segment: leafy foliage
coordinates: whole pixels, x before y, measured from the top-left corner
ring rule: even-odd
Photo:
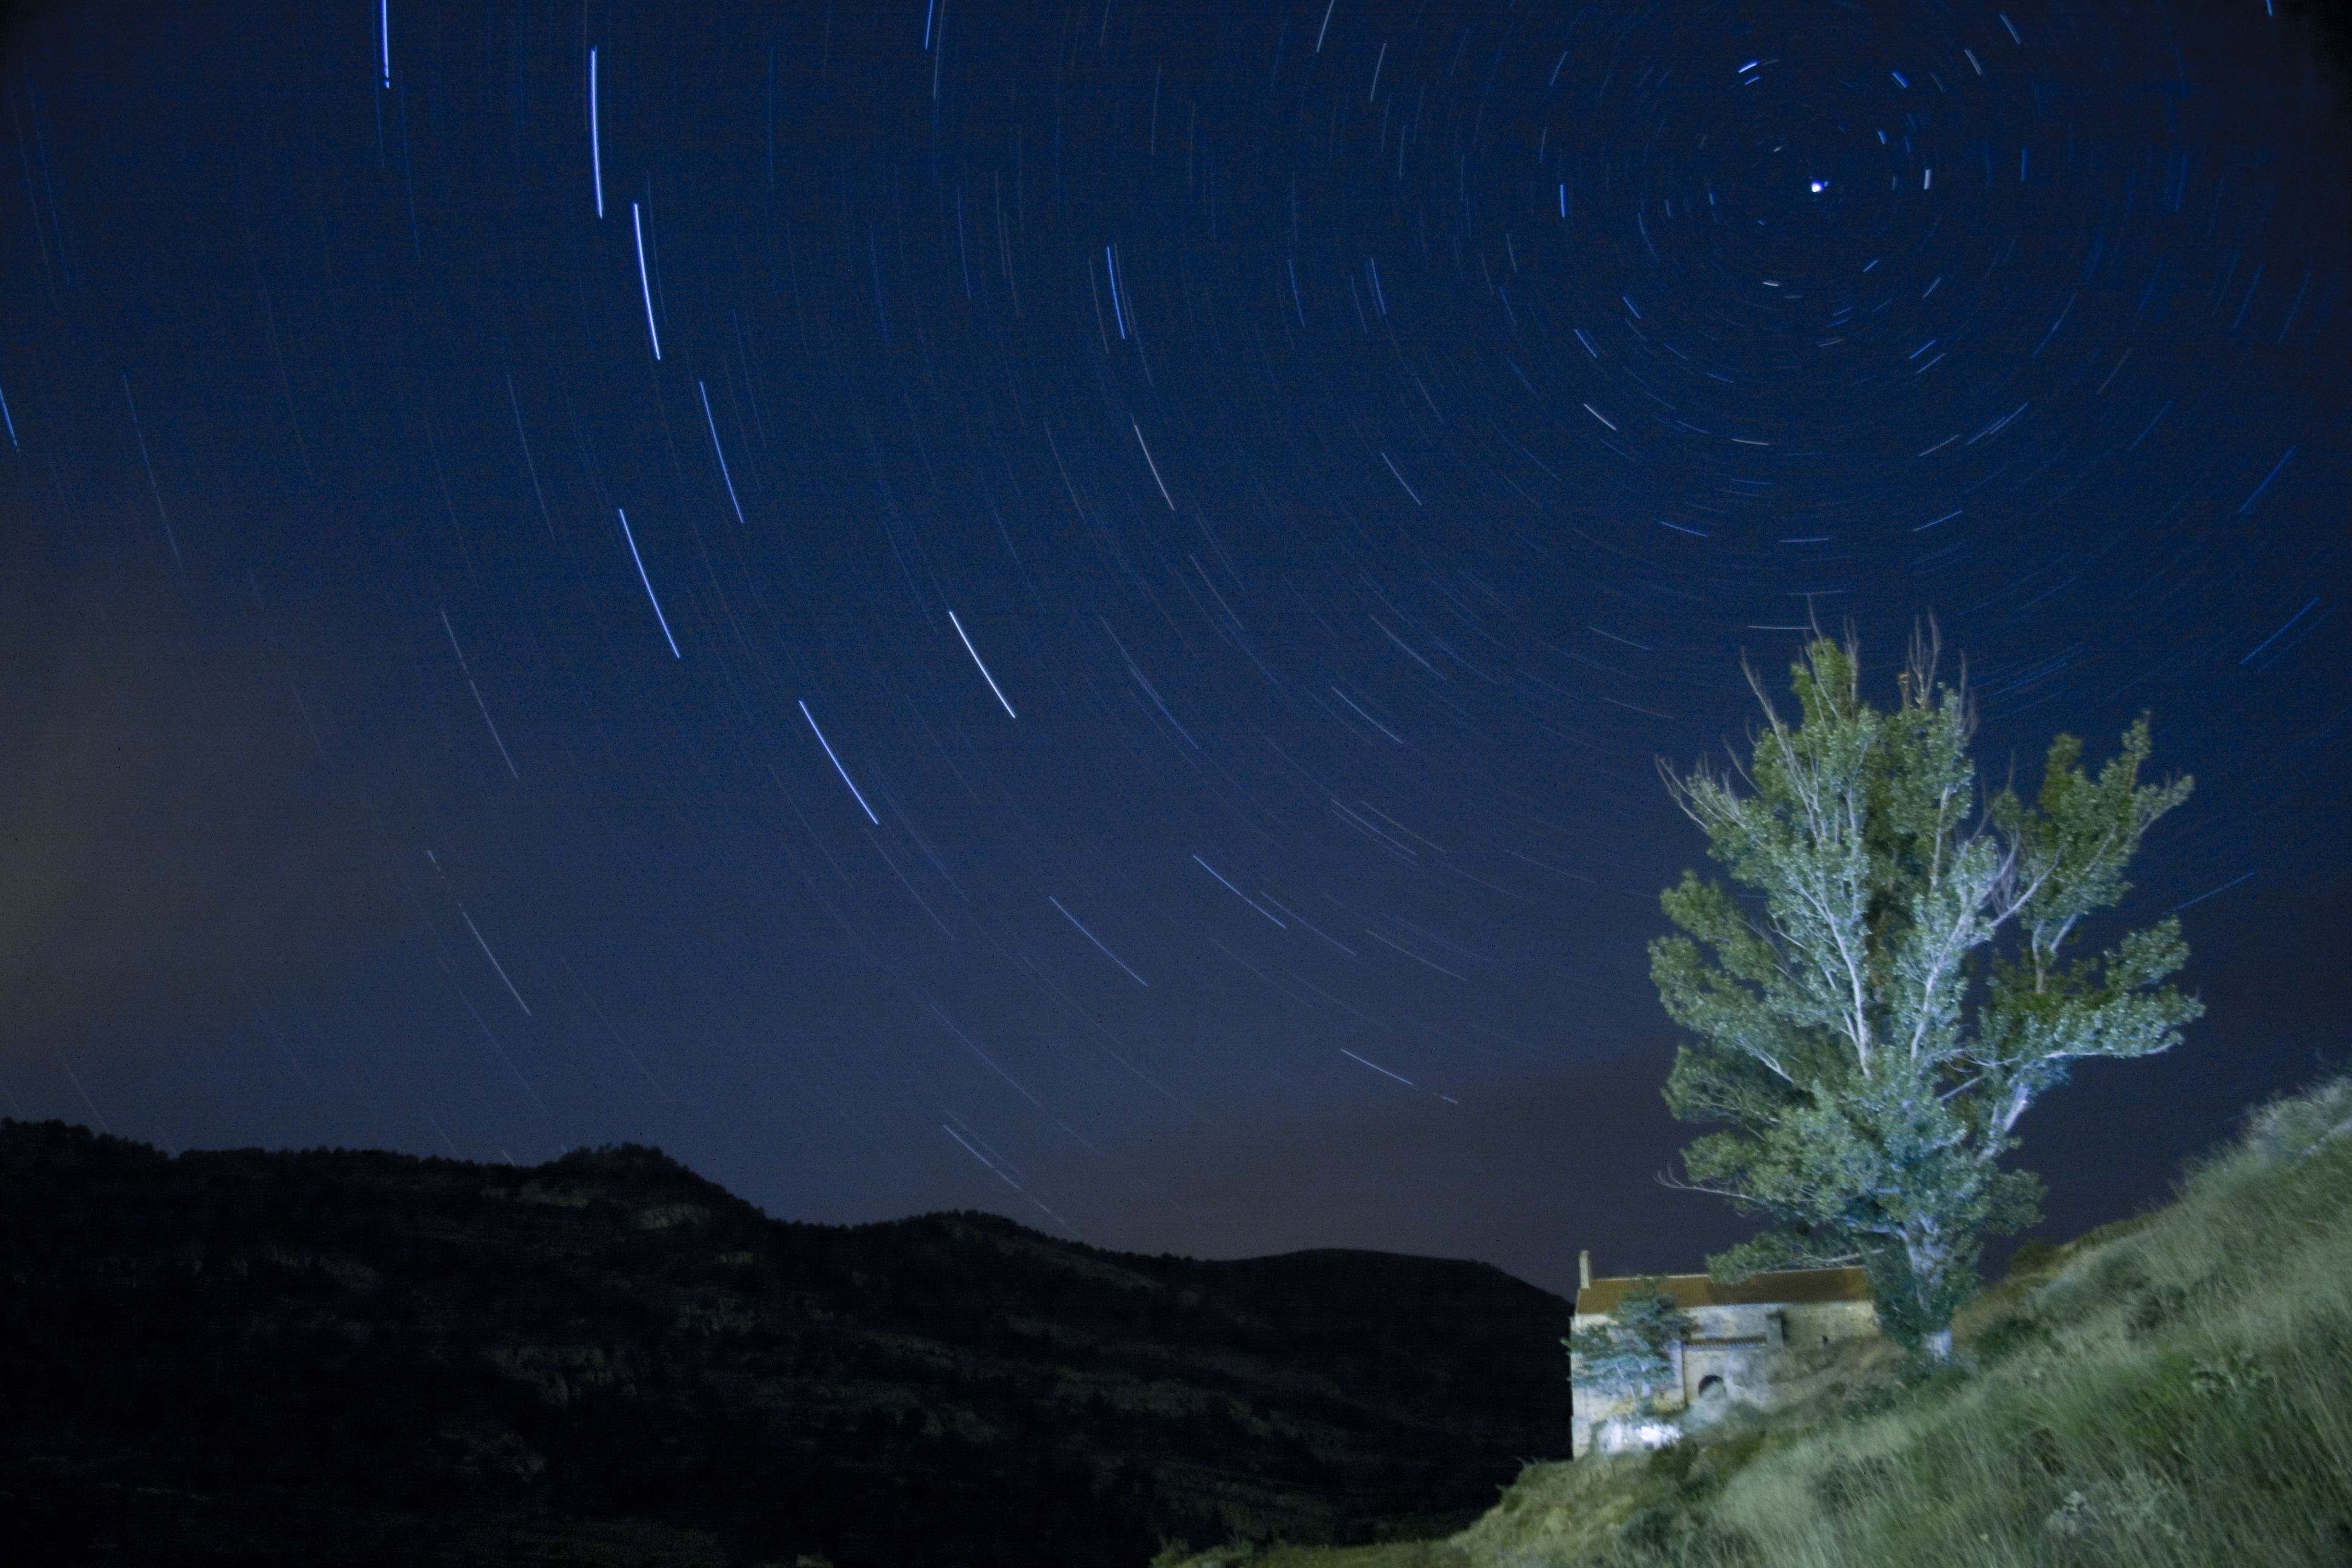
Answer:
[[[1971,1304],[1954,1325],[1964,1350],[1951,1363],[1895,1370],[1885,1346],[1868,1339],[1840,1342],[1840,1379],[1754,1420],[1702,1427],[1653,1454],[1530,1463],[1483,1519],[1444,1542],[1202,1553],[1179,1568],[2209,1568],[2215,1564],[2352,1564],[2352,1135],[2330,1135],[2352,1107],[2352,1079],[2339,1078],[2260,1110],[2239,1142],[2197,1163],[2171,1206],[2099,1228],[2035,1260]],[[2131,1333],[2138,1282],[2189,1281],[2190,1307],[2152,1336]],[[2032,1331],[1995,1355],[1992,1341],[2022,1322]],[[2301,1129],[2282,1152],[2278,1128]]]
[[[1574,1380],[1605,1399],[1634,1398],[1637,1415],[1652,1414],[1654,1394],[1669,1382],[1674,1373],[1673,1347],[1694,1332],[1694,1321],[1681,1311],[1661,1279],[1638,1279],[1620,1300],[1610,1319],[1594,1329],[1576,1330],[1561,1342],[1571,1352]]]
[[[1679,1049],[1664,1095],[1677,1118],[1721,1125],[1684,1152],[1689,1185],[1726,1195],[1777,1222],[1774,1228],[1708,1261],[1719,1279],[1771,1268],[1861,1262],[1869,1274],[1883,1326],[1901,1342],[1948,1351],[1949,1317],[1973,1289],[1982,1237],[2019,1230],[2037,1218],[2038,1179],[1998,1166],[2025,1110],[2084,1057],[2132,1058],[2168,1049],[2203,1006],[2162,983],[2188,956],[2175,919],[2131,932],[2095,959],[2068,957],[2084,921],[2127,891],[2122,872],[2150,823],[2188,797],[2192,780],[2141,786],[2137,778],[2152,743],[2144,716],[2094,780],[2081,769],[2081,742],[2062,734],[2050,744],[2040,794],[2031,805],[2005,787],[1977,812],[1972,706],[1963,688],[1936,684],[1937,644],[1916,637],[1895,710],[1882,713],[1862,700],[1854,650],[1817,637],[1791,670],[1802,717],[1791,725],[1750,675],[1766,716],[1748,768],[1665,778],[1743,896],[1688,871],[1661,901],[1680,933],[1651,943],[1652,973],[1670,1018],[1698,1038]]]

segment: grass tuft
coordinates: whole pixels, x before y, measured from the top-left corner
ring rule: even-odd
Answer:
[[[1660,1453],[1529,1465],[1489,1513],[1447,1540],[1339,1549],[1231,1548],[1182,1560],[1194,1568],[2200,1568],[2218,1563],[2261,1563],[2271,1568],[2352,1568],[2352,1076],[2256,1109],[2237,1142],[2184,1173],[2173,1205],[2058,1246],[2021,1247],[2008,1278],[1986,1289],[1956,1319],[1956,1363],[1933,1368],[1858,1350],[1848,1377],[1812,1405],[1765,1417],[1739,1414]]]

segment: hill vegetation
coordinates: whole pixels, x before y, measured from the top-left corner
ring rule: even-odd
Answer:
[[[1570,1304],[1486,1265],[1365,1252],[1318,1251],[1228,1262],[1108,1253],[970,1212],[844,1228],[779,1222],[650,1149],[604,1148],[524,1170],[358,1151],[163,1152],[62,1124],[0,1122],[0,1534],[10,1562],[156,1564],[796,1564],[1140,1568],[1162,1535],[1349,1542],[1441,1532],[1473,1520],[1527,1455],[1567,1451],[1559,1348]]]
[[[2007,1279],[1979,1295],[1956,1319],[1957,1359],[1939,1368],[1882,1345],[1860,1352],[1822,1399],[1767,1419],[1732,1413],[1654,1454],[1529,1465],[1490,1512],[1451,1538],[1353,1550],[1292,1548],[1163,1553],[1160,1562],[1278,1568],[2051,1568],[2343,1567],[2352,1563],[2352,1079],[2340,1079],[2255,1111],[2238,1142],[2186,1173],[2174,1205],[2059,1247],[2021,1247]]]
[[[1940,1368],[1874,1341],[1808,1372],[1820,1395],[1768,1418],[1736,1409],[1688,1424],[1683,1440],[1654,1456],[1523,1462],[1567,1449],[1563,1301],[1481,1266],[1336,1251],[1220,1264],[1100,1252],[970,1213],[846,1228],[779,1224],[651,1150],[596,1150],[527,1171],[357,1152],[163,1154],[57,1123],[0,1127],[0,1528],[15,1554],[45,1563],[888,1564],[1087,1563],[1240,1568],[2173,1568],[2244,1563],[2297,1568],[2352,1566],[2352,1078],[2258,1110],[2237,1142],[2185,1173],[2175,1204],[2056,1247],[2030,1244],[1955,1320],[1956,1359]]]

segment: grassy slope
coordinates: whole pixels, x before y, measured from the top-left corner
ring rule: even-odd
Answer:
[[[2021,1568],[2352,1565],[2352,1079],[2342,1079],[2255,1113],[2241,1142],[2188,1173],[2173,1206],[2034,1254],[1966,1309],[1955,1327],[1962,1350],[1957,1367],[1926,1376],[1885,1353],[1853,1363],[1843,1392],[1804,1409],[1725,1424],[1655,1456],[1529,1465],[1490,1513],[1452,1539],[1343,1550],[1226,1550],[1189,1559],[1195,1568],[1249,1562],[1250,1568]]]

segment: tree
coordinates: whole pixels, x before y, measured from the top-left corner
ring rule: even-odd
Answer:
[[[1638,1415],[1652,1415],[1654,1394],[1664,1388],[1675,1372],[1672,1347],[1689,1336],[1695,1326],[1657,1278],[1633,1281],[1608,1320],[1594,1329],[1574,1330],[1562,1342],[1571,1355],[1571,1379],[1605,1400],[1633,1397]]]
[[[2095,959],[2066,957],[2083,922],[2128,890],[2121,873],[2150,823],[2187,797],[2193,781],[2137,784],[2151,742],[2144,714],[2093,781],[2080,769],[2081,742],[2063,733],[2051,742],[2038,799],[2030,805],[2005,787],[1977,815],[1969,692],[1936,683],[1933,626],[1914,642],[1895,711],[1881,714],[1860,698],[1856,651],[1818,635],[1791,670],[1802,721],[1791,727],[1748,670],[1765,715],[1748,767],[1679,776],[1661,759],[1670,794],[1709,837],[1709,853],[1748,893],[1737,896],[1687,870],[1661,903],[1681,933],[1651,943],[1652,975],[1669,1017],[1698,1038],[1679,1047],[1664,1097],[1679,1120],[1721,1125],[1685,1150],[1683,1185],[1727,1196],[1776,1226],[1708,1263],[1727,1282],[1767,1268],[1861,1264],[1867,1271],[1883,1326],[1900,1342],[1948,1358],[1950,1316],[1974,1288],[1982,1239],[2038,1220],[2039,1178],[1998,1165],[2024,1111],[2083,1058],[2132,1058],[2168,1049],[2203,1006],[2162,983],[2188,956],[2174,918],[2127,933]]]

